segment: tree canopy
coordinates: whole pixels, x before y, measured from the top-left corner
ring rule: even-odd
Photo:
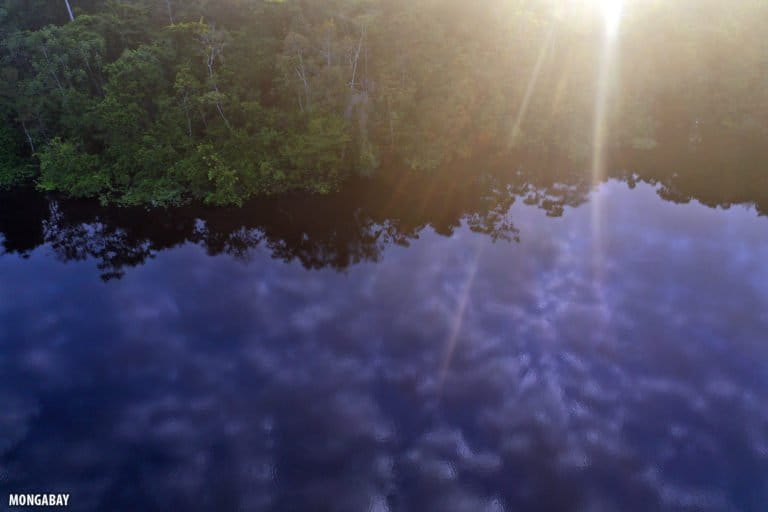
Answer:
[[[123,205],[174,205],[196,200],[218,205],[240,205],[251,197],[297,190],[327,194],[352,176],[382,172],[384,161],[428,172],[477,155],[511,158],[521,153],[568,154],[576,167],[585,167],[591,151],[603,40],[601,12],[588,2],[549,0],[423,0],[270,0],[5,0],[0,15],[0,188],[32,182],[41,189]],[[768,4],[757,0],[732,3],[715,0],[626,0],[615,57],[617,64],[608,111],[609,147],[639,150],[700,142],[711,136],[759,139],[766,136],[768,104]]]

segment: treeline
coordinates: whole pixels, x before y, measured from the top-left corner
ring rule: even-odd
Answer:
[[[521,153],[569,155],[575,167],[586,167],[591,152],[600,77],[613,83],[607,90],[609,146],[648,149],[685,141],[699,145],[709,137],[764,138],[768,122],[768,4],[759,0],[729,3],[716,0],[627,0],[610,73],[602,72],[605,40],[601,12],[590,3],[553,0],[272,0],[6,0],[0,8],[0,188],[33,182],[41,189],[125,205],[173,205],[199,199],[212,204],[240,204],[253,196],[299,190],[323,193],[335,190],[350,176],[372,174],[389,161],[418,170],[434,170],[475,156],[509,158]],[[680,134],[673,142],[661,133]]]

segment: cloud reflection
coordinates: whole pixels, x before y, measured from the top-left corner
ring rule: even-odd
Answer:
[[[360,264],[344,273],[306,270],[297,264],[285,265],[260,252],[247,265],[228,256],[211,257],[192,244],[165,252],[116,283],[100,284],[88,264],[63,266],[39,250],[26,261],[1,259],[0,458],[4,483],[20,492],[40,488],[73,492],[76,510],[122,509],[165,510],[425,510],[446,511],[579,510],[757,510],[768,498],[768,379],[764,367],[768,289],[762,263],[768,255],[765,221],[744,210],[720,211],[661,202],[652,187],[642,185],[633,191],[613,181],[599,190],[604,211],[604,297],[596,295],[592,280],[589,206],[569,210],[559,220],[519,203],[510,212],[523,236],[520,245],[498,244],[463,227],[450,239],[426,232],[408,250],[392,245],[378,264]],[[447,339],[455,332],[456,343],[441,386],[439,377]],[[470,253],[479,243],[484,248],[475,259],[458,257],[459,246]],[[460,330],[455,329],[456,306],[467,296]]]

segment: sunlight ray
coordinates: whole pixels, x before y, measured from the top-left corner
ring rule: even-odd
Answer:
[[[470,264],[467,277],[462,291],[460,296],[447,341],[440,369],[439,378],[439,388],[441,391],[446,378],[456,349],[468,306],[471,292],[478,269],[483,245],[477,247],[473,260]]]
[[[557,23],[553,22],[539,53],[536,63],[532,71],[527,85],[526,90],[515,120],[510,137],[510,144],[514,145],[520,135],[521,125],[524,120],[531,100],[539,79],[543,65],[546,61],[554,44],[556,24]]]

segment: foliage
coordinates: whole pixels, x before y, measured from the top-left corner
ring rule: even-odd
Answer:
[[[64,190],[74,197],[86,197],[97,196],[103,193],[107,185],[106,178],[100,168],[99,156],[82,152],[73,144],[69,142],[63,142],[57,138],[52,141],[39,155],[41,172],[39,183],[40,188],[47,191]]]
[[[22,184],[30,178],[34,173],[34,167],[23,159],[20,155],[21,149],[21,143],[17,134],[10,129],[8,125],[4,126],[0,125],[0,190],[6,189],[18,185]]]
[[[238,205],[255,196],[297,190],[325,193],[336,189],[351,175],[376,173],[381,161],[396,159],[414,169],[433,170],[479,155],[508,156],[527,151],[568,155],[582,167],[590,157],[605,38],[597,2],[553,2],[549,0],[484,0],[478,4],[457,0],[328,0],[324,2],[247,0],[169,2],[165,0],[71,0],[77,17],[71,21],[62,1],[6,0],[0,11],[0,188],[33,181],[41,188],[125,205],[185,203],[192,200]],[[615,57],[619,65],[607,98],[609,146],[648,150],[677,142],[659,136],[673,129],[697,141],[724,130],[733,136],[765,136],[768,4],[753,0],[735,4],[711,0],[691,0],[638,2],[627,0]]]

